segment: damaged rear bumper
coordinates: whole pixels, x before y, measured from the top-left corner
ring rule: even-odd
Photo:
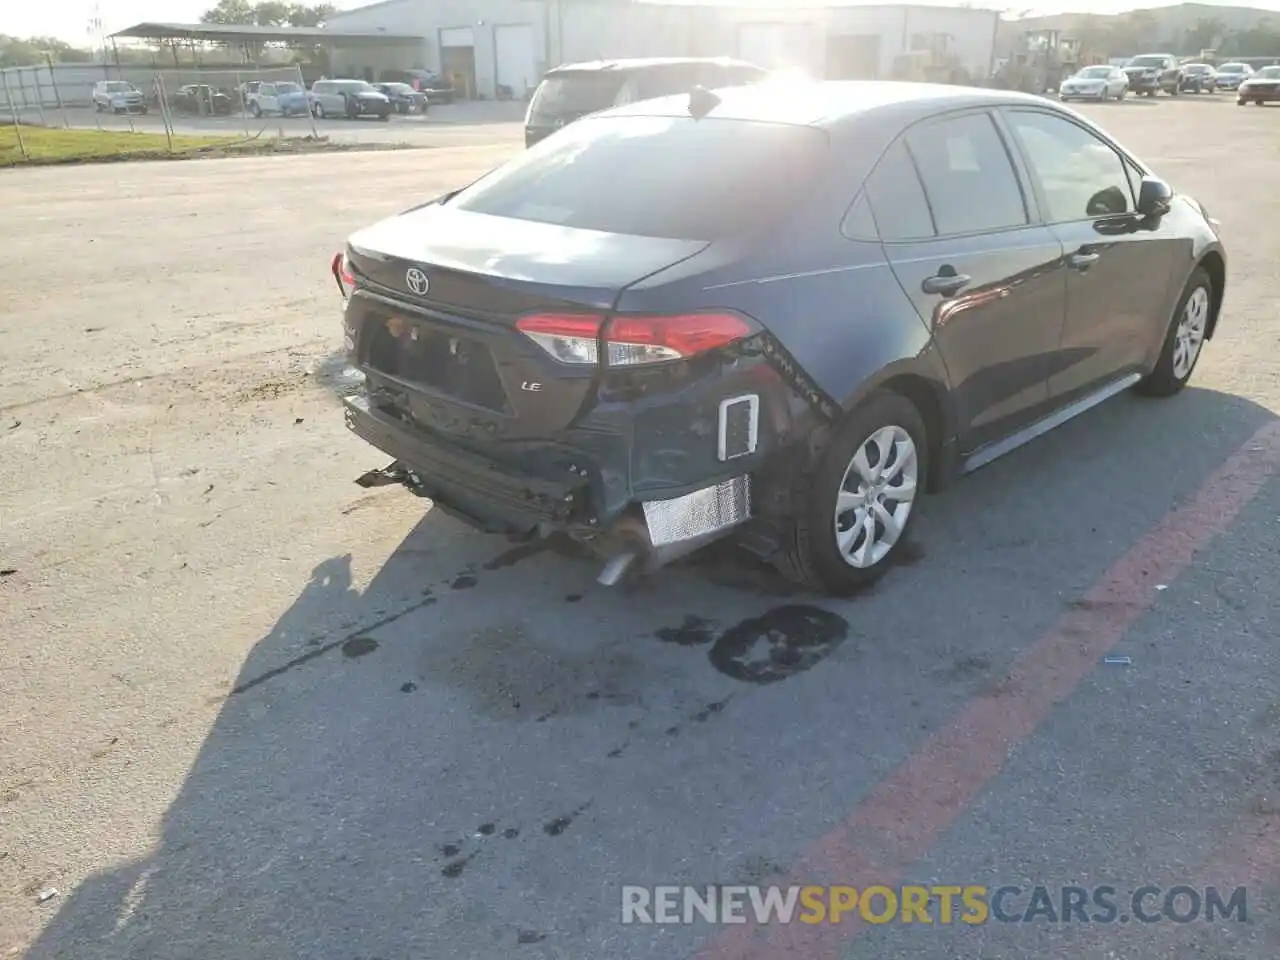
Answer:
[[[600,580],[612,584],[633,564],[650,570],[733,532],[752,518],[752,477],[746,472],[668,491],[671,495],[641,501],[621,511],[604,512],[594,491],[599,481],[599,470],[583,468],[558,480],[532,474],[510,464],[497,462],[421,430],[372,405],[364,395],[344,398],[346,427],[359,437],[396,460],[384,473],[387,482],[401,482],[414,493],[432,500],[435,508],[482,531],[529,538],[562,532],[591,547],[609,562]]]

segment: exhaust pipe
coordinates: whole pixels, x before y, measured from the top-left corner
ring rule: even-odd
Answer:
[[[597,578],[597,583],[603,586],[610,587],[616,585],[624,576],[638,557],[637,553],[633,551],[624,551],[613,556],[607,561]]]

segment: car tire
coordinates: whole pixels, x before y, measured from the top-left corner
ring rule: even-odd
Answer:
[[[1153,370],[1135,386],[1136,392],[1149,396],[1162,397],[1172,396],[1183,389],[1193,373],[1202,351],[1212,313],[1213,295],[1212,281],[1203,267],[1197,267],[1191,274],[1169,322],[1159,357]]]
[[[913,508],[923,493],[929,473],[929,437],[916,405],[896,391],[877,391],[850,412],[823,451],[815,470],[794,491],[794,514],[784,535],[784,549],[777,565],[788,578],[818,593],[845,597],[877,581],[893,564],[918,512]],[[901,520],[895,535],[885,527],[884,518]],[[909,489],[910,497],[898,500],[891,495]]]
[[[1243,106],[1247,103],[1246,99],[1242,98],[1238,98],[1237,103],[1238,106]]]
[[[326,114],[322,104],[317,102],[314,107],[314,116],[318,119],[325,119]]]
[[[256,101],[251,105],[250,112],[255,119],[261,119],[262,115],[262,109],[259,103]]]

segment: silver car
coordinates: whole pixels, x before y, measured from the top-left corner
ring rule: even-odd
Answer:
[[[114,81],[104,80],[96,83],[91,94],[95,110],[99,112],[126,113],[147,113],[148,107],[143,94],[130,82],[119,80]]]
[[[316,80],[310,92],[311,109],[316,118],[337,117],[355,118],[372,115],[381,120],[387,120],[392,110],[390,99],[364,80],[335,79],[331,80]]]
[[[1127,93],[1129,83],[1127,75],[1119,67],[1107,65],[1093,65],[1082,69],[1062,83],[1059,89],[1059,98],[1064,101],[1073,100],[1085,100],[1104,101],[1110,99],[1123,100]]]

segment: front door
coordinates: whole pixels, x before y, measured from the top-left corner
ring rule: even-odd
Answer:
[[[1164,334],[1171,312],[1171,276],[1181,245],[1188,244],[1160,222],[1149,222],[1135,214],[1139,176],[1113,147],[1064,115],[1028,108],[1008,109],[1004,112],[1039,194],[1044,219],[1063,243],[1067,265],[1067,304],[1060,346],[1051,361],[1050,392],[1059,405],[1078,399],[1125,375],[1138,371]]]
[[[888,150],[867,182],[866,192],[888,259],[902,287],[933,335],[951,381],[962,453],[967,454],[1019,430],[1045,414],[1048,404],[1048,360],[1058,344],[1064,314],[1065,284],[1061,243],[1047,227],[1035,225],[1004,140],[988,112],[967,112],[914,126]]]

